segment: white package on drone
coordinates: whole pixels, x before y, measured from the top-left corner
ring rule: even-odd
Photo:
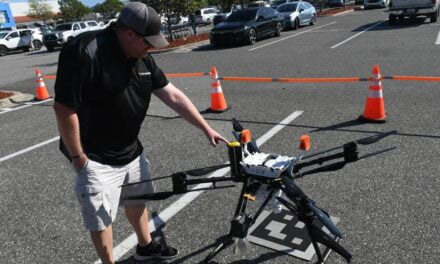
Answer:
[[[241,166],[245,173],[253,175],[265,177],[270,178],[276,178],[280,176],[281,172],[287,168],[290,164],[296,160],[296,157],[291,157],[271,154],[261,153],[253,153],[244,158],[241,162]]]

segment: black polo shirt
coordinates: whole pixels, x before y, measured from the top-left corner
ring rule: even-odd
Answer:
[[[125,165],[141,154],[143,148],[138,138],[139,132],[150,102],[152,90],[162,88],[168,84],[168,80],[150,55],[141,59],[128,59],[124,56],[116,36],[114,26],[105,30],[89,32],[82,34],[66,44],[60,52],[57,76],[55,86],[55,101],[71,109],[77,113],[79,118],[81,142],[84,149],[90,159],[109,165]],[[69,159],[69,154],[62,141],[60,141],[60,149]]]

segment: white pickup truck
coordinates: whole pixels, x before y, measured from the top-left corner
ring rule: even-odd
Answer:
[[[430,22],[433,23],[437,22],[437,19],[439,15],[439,4],[440,0],[392,0],[389,5],[389,24],[395,24],[397,18],[402,19],[406,17],[426,16],[430,18]]]
[[[57,25],[52,33],[45,34],[43,38],[43,42],[49,52],[54,51],[55,47],[60,47],[78,35],[84,32],[93,30],[97,30],[101,29],[96,21],[80,21],[78,22],[71,22]]]

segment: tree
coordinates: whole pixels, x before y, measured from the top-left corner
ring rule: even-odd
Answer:
[[[93,11],[98,13],[105,14],[113,14],[118,12],[122,9],[123,5],[123,3],[118,0],[106,0],[106,1],[100,4],[98,4],[93,7]]]
[[[29,9],[28,14],[30,17],[42,20],[45,24],[46,20],[51,19],[54,15],[52,11],[52,6],[45,1],[47,0],[28,0]]]
[[[80,20],[81,17],[89,13],[90,13],[90,9],[88,8],[78,0],[60,0],[58,1],[60,8],[60,15],[63,20],[66,21]]]

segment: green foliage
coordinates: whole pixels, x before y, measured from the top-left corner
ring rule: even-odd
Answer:
[[[80,20],[81,17],[89,13],[90,13],[91,10],[79,1],[77,0],[60,0],[58,1],[60,8],[60,15],[63,20],[66,21]]]
[[[43,20],[44,23],[47,19],[51,19],[54,15],[52,11],[52,6],[45,1],[47,0],[28,0],[29,9],[28,14],[30,17]]]
[[[93,11],[98,13],[105,14],[111,14],[119,12],[122,8],[123,7],[123,3],[118,0],[106,0],[106,1],[100,4],[98,4],[93,7]]]
[[[141,0],[141,2],[145,3],[150,6],[154,8],[158,13],[163,14],[171,14],[188,15],[192,14],[196,10],[203,7],[204,0]]]

